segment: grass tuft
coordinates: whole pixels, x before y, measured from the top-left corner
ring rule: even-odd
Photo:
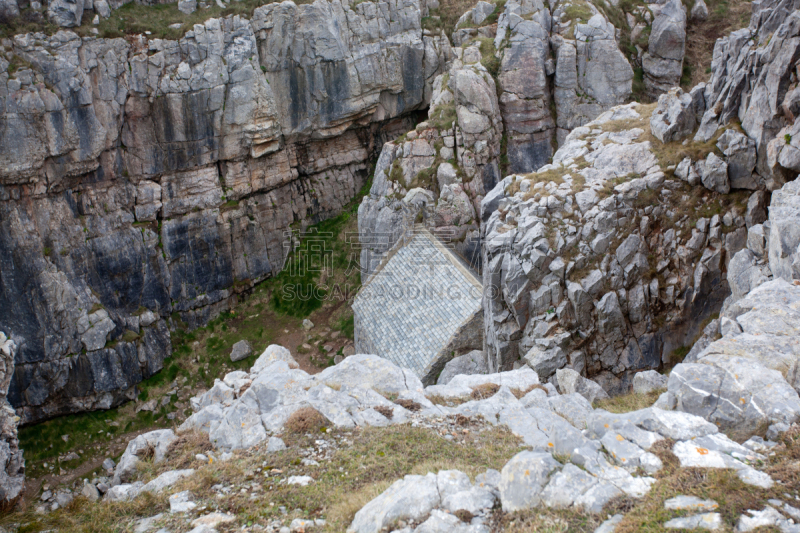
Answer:
[[[612,413],[626,413],[646,408],[653,405],[664,390],[658,389],[645,394],[631,393],[617,396],[602,400],[596,401],[594,407],[604,409]]]
[[[329,420],[317,410],[311,407],[306,407],[295,412],[289,417],[285,424],[285,428],[289,433],[296,434],[303,434],[317,432],[331,424]]]

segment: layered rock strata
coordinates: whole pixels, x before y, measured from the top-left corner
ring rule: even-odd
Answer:
[[[434,81],[451,55],[447,39],[422,34],[420,4],[410,0],[388,4],[327,2],[298,6],[290,2],[260,6],[250,20],[236,16],[199,23],[178,42],[140,37],[129,40],[81,38],[72,33],[18,35],[0,57],[0,253],[4,283],[0,292],[0,325],[20,346],[9,397],[25,423],[68,412],[109,407],[133,395],[135,384],[158,371],[171,351],[168,318],[175,312],[190,328],[203,323],[235,300],[237,293],[280,270],[285,259],[284,232],[338,214],[367,180],[370,158],[386,140],[410,129],[415,111],[426,107]]]

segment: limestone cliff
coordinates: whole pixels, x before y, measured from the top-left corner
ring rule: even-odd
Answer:
[[[70,32],[17,35],[0,56],[0,325],[20,347],[9,397],[24,422],[87,409],[109,407],[132,395],[136,383],[158,371],[171,350],[168,321],[175,312],[192,328],[228,306],[240,291],[280,270],[285,259],[284,232],[337,214],[367,180],[369,160],[385,141],[409,129],[414,111],[427,107],[434,77],[442,71],[450,54],[448,40],[422,33],[420,3],[405,0],[387,3],[320,2],[300,6],[287,2],[259,7],[250,21],[237,16],[205,21],[178,40],[81,38]]]

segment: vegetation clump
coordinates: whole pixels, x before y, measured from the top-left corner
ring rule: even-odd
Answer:
[[[306,407],[294,412],[287,420],[284,425],[286,430],[290,433],[295,434],[301,434],[317,432],[330,425],[330,421],[318,411],[312,407]]]

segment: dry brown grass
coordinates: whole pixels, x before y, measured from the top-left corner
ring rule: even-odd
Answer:
[[[225,527],[224,531],[237,531],[247,524],[265,525],[277,518],[288,524],[294,517],[327,519],[326,531],[344,532],[357,511],[395,481],[408,474],[424,474],[444,469],[458,469],[473,477],[489,468],[498,469],[523,448],[520,439],[505,428],[492,426],[470,418],[468,430],[453,441],[446,440],[437,431],[403,424],[384,428],[366,428],[358,430],[333,430],[322,435],[283,434],[289,449],[279,454],[266,454],[262,445],[236,453],[232,460],[202,465],[195,461],[196,473],[162,494],[141,496],[133,501],[116,504],[91,504],[80,496],[67,508],[43,516],[30,512],[11,513],[0,518],[0,526],[6,527],[11,523],[22,524],[20,531],[52,530],[86,532],[131,531],[136,520],[161,512],[165,513],[164,526],[177,533],[184,533],[191,529],[185,516],[168,514],[168,494],[190,489],[200,506],[206,506],[206,512],[216,511],[234,514],[238,521]],[[318,466],[303,466],[301,460],[304,450],[314,446],[320,437],[337,444],[334,453]],[[193,435],[178,442],[170,453],[171,458],[190,456],[198,451]],[[279,482],[291,475],[311,475],[316,482],[304,487]],[[218,498],[212,487],[218,483],[232,489],[224,498]],[[280,512],[280,506],[288,510],[288,516]],[[252,490],[254,484],[260,485],[260,490]]]
[[[472,387],[472,391],[470,397],[474,400],[483,400],[491,397],[499,391],[500,386],[493,383],[486,383]]]
[[[660,389],[644,394],[630,393],[613,397],[603,400],[596,401],[594,405],[597,408],[601,408],[613,413],[623,413],[630,412],[652,406],[664,390]]]
[[[539,389],[547,392],[547,389],[543,385],[539,384],[535,384],[523,389],[518,388],[514,388],[510,389],[513,395],[518,399],[520,399],[535,389]]]
[[[315,432],[319,432],[321,429],[330,425],[330,421],[318,411],[312,407],[307,407],[299,410],[292,414],[287,420],[284,426],[287,432],[294,434],[302,434]]]
[[[710,77],[710,67],[716,40],[729,34],[734,30],[746,27],[749,23],[751,11],[751,2],[747,0],[708,0],[709,17],[706,21],[699,23],[688,22],[687,30],[685,56],[684,61],[691,71],[691,75],[682,77],[682,85],[684,89],[689,89],[698,83],[707,81]]]
[[[390,420],[393,418],[393,410],[390,408],[386,406],[378,406],[374,408],[374,409],[385,417]]]
[[[579,511],[571,510],[560,510],[541,508],[505,514],[498,509],[495,513],[493,521],[493,531],[502,531],[509,533],[591,533],[603,522],[603,517],[585,514]]]
[[[408,399],[398,399],[393,402],[401,406],[410,411],[415,412],[422,410],[422,405],[412,400]]]

